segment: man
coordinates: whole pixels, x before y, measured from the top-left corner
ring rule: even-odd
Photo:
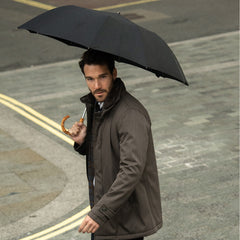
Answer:
[[[144,236],[151,235],[161,228],[162,224],[162,219],[160,194],[157,169],[152,137],[150,119],[147,112],[138,100],[137,100],[126,91],[124,84],[117,76],[117,71],[114,64],[114,60],[111,55],[93,50],[89,50],[84,53],[79,65],[85,77],[90,93],[80,99],[87,107],[87,127],[82,123],[76,122],[70,130],[72,138],[75,142],[74,147],[80,154],[86,155],[87,169],[87,173],[89,184],[89,193],[91,210],[84,220],[79,228],[79,232],[86,233],[94,233],[94,239],[116,239],[120,240],[125,239],[133,239],[142,240]]]

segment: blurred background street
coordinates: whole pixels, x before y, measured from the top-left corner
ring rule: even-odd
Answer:
[[[156,78],[153,74],[126,64],[117,64],[119,77],[123,79],[130,93],[137,97],[148,110],[152,121],[152,127],[158,166],[163,206],[163,228],[157,233],[145,239],[150,240],[239,240],[239,2],[235,0],[224,1],[204,0],[155,0],[149,1],[113,0],[96,1],[71,0],[67,3],[89,8],[118,12],[138,24],[160,35],[169,45],[179,60],[190,86],[188,87],[170,79]],[[79,240],[91,239],[89,235],[80,235],[77,231],[79,223],[88,210],[88,197],[84,158],[73,151],[71,139],[61,133],[59,127],[62,117],[69,114],[71,118],[65,123],[68,127],[80,118],[84,108],[78,98],[88,92],[78,66],[78,62],[83,50],[65,45],[52,39],[23,31],[17,30],[18,26],[49,8],[65,5],[66,1],[54,0],[28,1],[18,0],[1,0],[0,9],[1,18],[0,29],[1,44],[0,49],[0,143],[0,240],[32,239]]]

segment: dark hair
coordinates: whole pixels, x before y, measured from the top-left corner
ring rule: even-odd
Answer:
[[[99,51],[91,49],[90,49],[85,52],[84,52],[80,61],[79,60],[79,65],[82,72],[84,75],[84,66],[85,64],[90,65],[107,65],[107,66],[109,70],[112,74],[115,67],[115,64],[113,55]]]

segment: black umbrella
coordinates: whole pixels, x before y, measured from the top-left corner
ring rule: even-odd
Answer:
[[[148,30],[141,27],[125,18],[119,14],[101,11],[92,10],[74,6],[63,6],[46,12],[32,19],[17,28],[28,30],[33,33],[37,33],[43,35],[56,39],[70,45],[89,49],[89,48],[109,53],[115,56],[115,59],[120,62],[131,64],[155,73],[158,77],[160,76],[174,79],[188,85],[187,81],[181,68],[174,54],[165,42],[156,34]]]

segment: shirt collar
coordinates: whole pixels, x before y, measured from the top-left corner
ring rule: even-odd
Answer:
[[[101,110],[104,104],[104,102],[97,102],[99,106],[100,110]]]

